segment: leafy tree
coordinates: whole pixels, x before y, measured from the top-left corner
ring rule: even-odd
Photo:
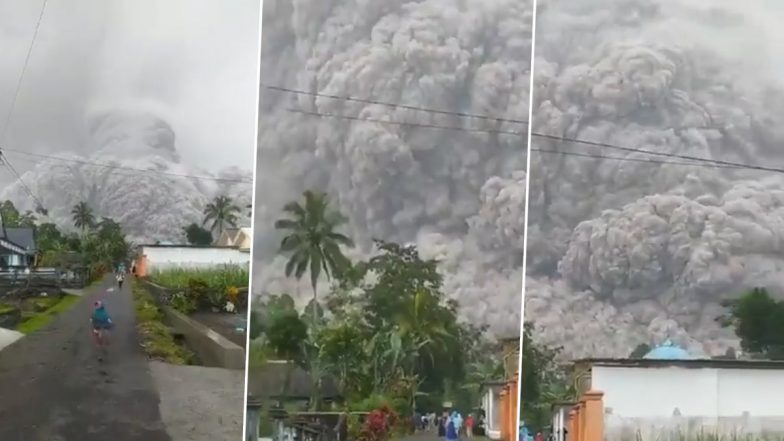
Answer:
[[[784,302],[774,300],[769,294],[765,288],[754,288],[737,299],[723,302],[728,312],[719,319],[724,326],[733,326],[736,334],[741,340],[741,346],[744,351],[759,357],[777,360],[784,359]]]
[[[459,384],[464,380],[466,355],[471,353],[481,338],[481,331],[458,321],[456,302],[447,299],[441,291],[442,280],[435,261],[421,259],[415,246],[402,246],[382,241],[375,241],[380,253],[367,261],[357,263],[341,274],[338,286],[334,288],[327,302],[333,316],[342,317],[343,311],[352,311],[362,317],[358,328],[363,328],[366,336],[366,350],[370,357],[364,381],[365,396],[390,391],[396,398],[405,397],[409,409],[415,407],[421,396],[433,401],[447,393],[446,384]]]
[[[273,314],[271,321],[265,333],[270,346],[275,352],[276,356],[282,357],[289,362],[290,366],[287,370],[284,386],[284,395],[288,393],[292,374],[295,368],[302,363],[303,350],[307,336],[307,325],[299,317],[298,313],[294,310],[281,310]]]
[[[195,223],[191,223],[191,224],[183,228],[183,231],[189,244],[197,246],[207,246],[211,245],[213,241],[213,237],[211,231],[204,228]]]
[[[3,226],[7,228],[34,228],[36,220],[34,212],[28,211],[21,214],[10,200],[5,200],[0,205],[0,216],[2,216]]]
[[[210,232],[217,232],[218,236],[221,236],[227,226],[236,227],[238,216],[240,209],[229,196],[218,196],[204,208],[203,213],[204,214],[203,225],[210,223]]]
[[[364,346],[365,337],[356,322],[344,321],[325,328],[320,331],[319,337],[320,343],[319,347],[320,351],[319,355],[325,362],[327,372],[334,375],[338,381],[343,396],[350,392],[355,392],[349,390],[349,379],[356,375],[360,375],[362,366],[367,357]]]
[[[95,223],[95,217],[93,211],[86,202],[82,201],[74,206],[71,211],[72,219],[75,227],[81,230],[83,234],[88,230],[94,227]]]
[[[286,277],[293,275],[299,280],[310,268],[310,278],[315,302],[317,302],[317,284],[322,270],[329,281],[331,274],[338,274],[349,266],[349,262],[340,249],[340,245],[353,247],[353,242],[349,237],[334,231],[345,222],[345,218],[337,211],[330,208],[326,194],[306,191],[303,194],[304,203],[293,201],[285,205],[283,209],[289,217],[275,222],[275,228],[287,232],[280,245],[280,252],[290,255],[285,270]],[[318,319],[315,307],[312,312],[314,325]]]
[[[642,343],[635,347],[635,348],[630,354],[629,359],[640,359],[650,352],[651,348],[647,343]]]
[[[521,392],[520,400],[521,406],[521,418],[530,427],[540,430],[549,423],[550,404],[575,398],[573,386],[566,381],[566,374],[556,360],[561,348],[551,348],[537,343],[533,338],[534,324],[527,321],[524,326],[522,354],[522,364],[520,372]]]
[[[51,250],[57,250],[64,247],[65,238],[56,225],[52,223],[44,223],[36,227],[36,246],[38,250],[43,252]]]

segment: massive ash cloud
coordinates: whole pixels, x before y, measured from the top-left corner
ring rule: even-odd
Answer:
[[[775,173],[583,158],[533,152],[531,164],[529,239],[525,316],[536,323],[538,336],[547,343],[563,345],[568,356],[627,356],[638,343],[659,343],[668,337],[700,354],[717,355],[738,344],[731,330],[721,328],[714,320],[722,311],[719,302],[754,286],[768,286],[776,293],[784,293],[780,272],[784,256],[781,228],[784,223],[782,175]],[[782,120],[783,90],[773,78],[777,67],[768,62],[762,4],[738,6],[723,2],[609,1],[543,3],[537,26],[533,128],[537,132],[662,152],[768,165],[784,163]],[[531,147],[650,160],[647,155],[534,139]]]
[[[269,91],[262,86],[256,204],[254,288],[255,293],[288,291],[304,302],[311,294],[304,281],[300,286],[283,277],[284,258],[275,254],[279,238],[272,226],[284,203],[310,188],[326,190],[349,220],[351,236],[361,245],[357,256],[367,255],[372,237],[419,245],[422,256],[441,259],[448,294],[462,301],[465,316],[474,322],[491,324],[496,333],[518,332],[522,270],[522,245],[525,175],[525,137],[519,136],[421,128],[309,116],[288,112],[287,108],[357,117],[526,133],[526,125],[454,117],[423,112]],[[262,47],[262,83],[332,95],[365,98],[385,102],[520,119],[528,115],[532,8],[531,1],[493,0],[355,1],[290,0],[265,2]]]
[[[22,175],[23,180],[49,211],[49,217],[63,228],[72,228],[71,208],[81,201],[87,202],[98,217],[111,217],[122,224],[131,240],[137,243],[150,243],[158,240],[183,243],[182,227],[192,222],[201,223],[204,205],[217,195],[229,195],[241,209],[240,225],[250,225],[246,207],[251,201],[251,184],[188,178],[180,175],[251,181],[253,173],[232,168],[213,174],[181,162],[176,143],[176,134],[160,110],[140,106],[129,106],[122,110],[98,110],[90,112],[86,122],[90,141],[87,154],[54,153],[50,155],[68,160],[43,159],[32,169]],[[10,199],[22,210],[35,210],[35,204],[18,181],[1,192],[0,199]],[[8,152],[11,161],[18,156],[12,152]]]

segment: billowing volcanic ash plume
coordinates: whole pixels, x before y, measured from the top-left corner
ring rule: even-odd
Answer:
[[[784,186],[784,177],[777,173],[588,158],[533,152],[531,165],[529,241],[525,316],[536,323],[538,337],[548,343],[564,346],[569,356],[626,356],[640,343],[658,344],[669,338],[699,354],[717,355],[738,344],[731,330],[721,328],[714,319],[723,312],[719,302],[754,286],[768,286],[775,294],[784,294]],[[755,164],[784,165],[784,92],[776,77],[765,42],[776,40],[763,34],[772,18],[739,9],[736,2],[597,0],[589,2],[549,2],[541,5],[535,60],[534,131],[655,151]],[[646,160],[678,160],[576,144],[557,143],[534,136],[531,147]],[[766,11],[762,5],[742,5],[747,10]]]
[[[496,333],[517,332],[519,328],[525,171],[525,137],[452,130],[442,130],[309,116],[286,111],[291,108],[326,114],[525,133],[526,125],[443,115],[262,89],[256,207],[257,211],[254,292],[259,293],[288,291],[304,302],[311,295],[304,281],[300,287],[283,277],[284,258],[275,254],[279,238],[271,227],[285,202],[298,198],[304,189],[324,189],[350,221],[349,234],[363,246],[355,252],[366,256],[372,237],[418,245],[423,257],[439,258],[446,281],[445,291],[463,304],[465,317],[473,322],[490,324]],[[262,46],[262,83],[331,95],[365,98],[376,101],[525,120],[528,110],[532,13],[531,1],[501,0],[434,0],[416,1],[289,0],[265,2]]]
[[[114,219],[123,225],[130,239],[138,243],[148,243],[159,240],[180,243],[184,240],[182,228],[192,222],[201,223],[203,207],[216,195],[229,195],[241,209],[241,225],[249,225],[246,206],[250,203],[252,186],[248,184],[180,177],[180,175],[251,181],[253,173],[230,169],[217,174],[211,174],[181,162],[176,145],[176,135],[172,127],[159,112],[141,107],[93,112],[87,119],[87,127],[91,141],[90,155],[82,155],[52,152],[51,156],[70,160],[44,159],[31,170],[22,175],[22,179],[40,200],[51,218],[65,229],[72,225],[71,208],[81,201],[87,202],[97,217],[107,216]],[[35,209],[34,203],[18,182],[5,190],[0,198],[13,200],[20,209]],[[12,153],[8,153],[11,160],[17,156]]]

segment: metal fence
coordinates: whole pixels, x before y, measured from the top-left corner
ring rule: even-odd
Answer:
[[[6,269],[0,270],[0,296],[8,294],[11,291],[23,288],[30,289],[41,289],[82,288],[86,286],[87,276],[86,270],[62,270],[55,268],[37,268],[35,269]]]

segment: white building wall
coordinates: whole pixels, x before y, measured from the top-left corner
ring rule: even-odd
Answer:
[[[501,404],[500,395],[501,387],[497,386],[490,386],[486,392],[483,399],[483,409],[485,410],[486,424],[486,434],[489,439],[500,439],[501,417]]]
[[[142,252],[147,257],[147,273],[174,268],[185,268],[190,269],[215,267],[225,265],[236,265],[241,266],[249,264],[250,258],[249,253],[230,248],[205,248],[183,247],[143,247]]]
[[[606,439],[668,439],[668,434],[682,439],[684,434],[704,432],[717,433],[729,436],[734,433],[784,432],[784,403],[772,391],[784,391],[784,370],[762,369],[732,369],[664,367],[660,368],[642,367],[611,367],[593,366],[591,383],[592,389],[604,392]]]

